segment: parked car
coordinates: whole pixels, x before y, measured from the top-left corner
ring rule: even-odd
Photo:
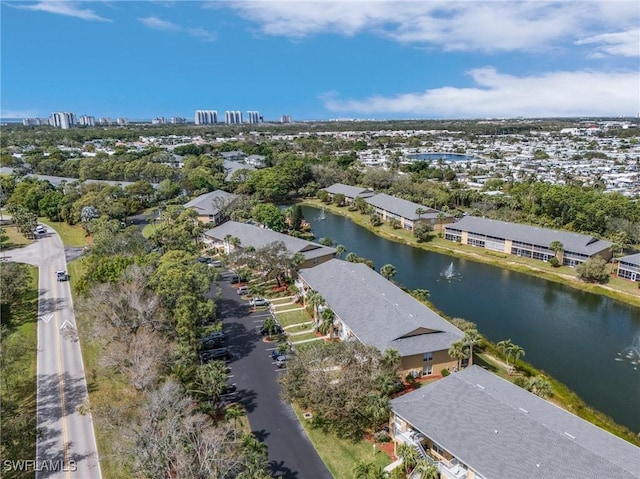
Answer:
[[[67,281],[68,279],[68,275],[66,271],[60,270],[62,271],[56,271],[56,277],[57,281],[61,282],[62,281]]]
[[[233,275],[231,278],[231,284],[236,284],[240,283],[240,277],[237,275]]]
[[[204,350],[219,348],[224,346],[226,338],[224,333],[212,333],[204,337],[201,341],[201,349]]]
[[[47,233],[47,230],[45,226],[41,225],[37,225],[37,226],[35,229],[35,233],[39,234],[43,234]]]
[[[219,260],[213,260],[207,264],[209,264],[209,266],[218,268],[221,267],[222,267],[222,262]]]
[[[207,264],[211,264],[212,261],[214,261],[210,258],[206,257],[198,257],[196,260],[197,263]]]
[[[260,306],[265,306],[269,304],[268,300],[267,300],[263,298],[252,298],[250,301],[251,306],[255,307]]]
[[[273,334],[278,335],[278,334],[282,334],[284,332],[282,328],[279,324],[276,324],[273,329]],[[265,327],[264,324],[261,328],[260,333],[264,336],[268,334],[269,332]]]
[[[281,355],[276,358],[275,363],[278,368],[282,368],[286,366],[287,356],[285,355]]]
[[[240,286],[237,290],[237,294],[240,295],[248,294],[249,292],[249,288],[246,286]]]
[[[200,354],[200,357],[203,362],[207,362],[213,360],[227,360],[231,359],[231,354],[228,348],[224,347],[205,351]]]

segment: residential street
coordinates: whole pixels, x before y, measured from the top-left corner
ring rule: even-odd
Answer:
[[[271,350],[276,344],[263,342],[259,330],[262,323],[269,313],[267,311],[251,312],[247,300],[242,300],[230,283],[230,273],[223,273],[219,282],[223,298],[218,302],[218,315],[222,318],[228,339],[228,346],[234,357],[229,364],[231,368],[231,382],[237,385],[237,400],[245,406],[253,433],[268,445],[269,465],[269,472],[272,476],[287,479],[320,479],[332,477],[300,425],[291,406],[280,399],[280,388],[276,378],[285,371],[278,369],[270,355]]]
[[[77,409],[86,400],[88,395],[80,346],[78,338],[69,281],[57,282],[55,272],[59,270],[67,270],[65,252],[61,239],[50,227],[47,232],[27,247],[5,251],[6,260],[31,264],[39,267],[39,301],[37,371],[37,420],[39,432],[36,447],[36,479],[70,479],[102,479],[91,414],[80,414]],[[8,458],[12,460],[31,460],[34,458]]]

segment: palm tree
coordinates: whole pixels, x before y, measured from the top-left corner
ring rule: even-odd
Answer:
[[[400,443],[397,448],[397,455],[402,461],[404,465],[405,474],[408,475],[411,471],[417,464],[420,459],[420,454],[414,446],[407,443]]]
[[[317,328],[317,331],[324,335],[330,334],[333,329],[333,325],[335,317],[335,313],[330,309],[328,308],[323,310],[320,316],[321,321]]]
[[[245,411],[244,408],[237,404],[228,407],[225,411],[225,418],[228,420],[233,420],[234,424],[234,442],[236,439],[236,435],[238,427],[237,426],[237,419],[245,415]]]
[[[338,244],[335,249],[336,249],[336,255],[337,257],[341,257],[346,251],[346,249],[344,245]]]
[[[278,325],[276,321],[273,317],[267,317],[264,322],[263,326],[267,333],[267,338],[272,338],[276,331]]]
[[[382,420],[389,417],[390,407],[389,399],[379,393],[370,393],[366,399],[365,411],[372,417],[372,428],[374,433],[376,432]]]
[[[424,208],[420,207],[419,207],[415,209],[415,214],[418,215],[418,220],[420,220],[422,215],[426,213],[426,211]]]
[[[347,262],[351,262],[353,263],[357,262],[357,260],[358,256],[355,253],[351,252],[349,253],[348,253],[345,259]]]
[[[306,294],[306,302],[312,309],[313,318],[317,323],[319,307],[325,303],[324,298],[316,291],[313,290]]]
[[[564,247],[563,243],[557,240],[553,240],[549,245],[549,249],[550,249],[555,252],[555,257],[559,260],[558,256],[560,252],[564,251]]]
[[[509,358],[511,353],[511,349],[514,345],[510,338],[505,340],[502,340],[497,343],[497,346],[505,356],[507,367],[508,371],[509,369]]]
[[[359,461],[356,465],[353,470],[355,479],[389,479],[390,476],[388,472],[384,471],[383,467],[370,462]]]
[[[437,214],[437,219],[439,223],[440,228],[439,229],[439,234],[442,235],[442,225],[444,218],[445,220],[446,214],[442,211]]]
[[[422,302],[426,301],[429,296],[430,298],[430,294],[429,290],[425,289],[416,289],[411,291],[411,295],[415,297],[417,299]]]
[[[381,267],[380,271],[381,275],[387,279],[388,281],[389,279],[397,274],[397,271],[395,267],[391,264],[385,264],[385,265]]]
[[[481,336],[476,329],[470,329],[465,332],[463,339],[464,343],[468,346],[469,350],[469,365],[473,365],[473,347],[481,341]]]
[[[393,370],[396,370],[400,364],[401,360],[400,354],[397,349],[389,348],[384,350],[382,359],[382,363],[386,366]]]
[[[449,356],[453,359],[457,359],[457,369],[460,370],[461,368],[461,360],[467,358],[468,354],[466,350],[466,346],[463,340],[458,340],[460,341],[453,342],[450,347],[448,351]]]
[[[421,459],[416,465],[415,469],[420,475],[421,479],[437,479],[440,477],[438,469],[436,465],[430,462],[425,459]]]
[[[519,345],[513,344],[510,349],[510,355],[511,353],[514,357],[514,367],[520,356],[525,356],[525,350],[521,347]]]

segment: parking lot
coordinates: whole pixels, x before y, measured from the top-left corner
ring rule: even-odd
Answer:
[[[231,369],[229,382],[237,386],[230,399],[244,405],[253,432],[258,439],[266,443],[268,447],[269,471],[271,476],[285,479],[326,478],[332,477],[305,434],[291,406],[280,399],[280,387],[277,381],[278,375],[284,373],[286,367],[279,368],[271,354],[276,346],[276,342],[264,342],[260,330],[263,322],[271,314],[263,307],[252,310],[248,301],[237,294],[237,284],[231,285],[232,272],[221,273],[218,285],[221,291],[221,298],[217,302],[217,315],[222,319],[227,340],[227,345],[232,355],[228,363]]]

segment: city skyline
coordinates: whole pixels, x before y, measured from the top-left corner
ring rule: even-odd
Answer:
[[[259,112],[265,121],[278,121],[284,114],[298,120],[345,118],[371,119],[608,116],[636,116],[640,110],[640,12],[635,1],[527,2],[496,1],[486,2],[340,2],[327,0],[320,2],[234,2],[69,2],[65,1],[1,2],[2,72],[1,117],[48,117],[51,112],[66,111],[82,115],[147,119],[160,116],[193,118],[196,110]],[[64,40],[49,48],[51,38],[58,38],[64,30]]]

